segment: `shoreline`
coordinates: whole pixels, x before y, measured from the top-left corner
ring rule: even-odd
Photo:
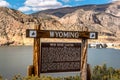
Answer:
[[[1,47],[33,47],[33,45],[8,45],[10,46],[6,45],[4,46],[0,46]],[[105,48],[109,49],[115,49],[120,50],[120,46],[109,46]],[[95,48],[98,49],[100,48]],[[89,47],[88,46],[88,48],[89,48]]]
[[[106,47],[109,48],[120,50],[120,47]]]

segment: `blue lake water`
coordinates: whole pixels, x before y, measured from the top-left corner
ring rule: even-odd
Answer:
[[[8,78],[8,79],[17,74],[19,74],[23,76],[25,76],[27,73],[27,69],[28,65],[32,65],[33,55],[32,56],[33,51],[32,46],[21,46],[19,47],[0,47],[0,76],[1,74],[4,78]],[[96,65],[101,65],[105,63],[106,63],[108,67],[120,68],[120,50],[114,49],[105,49],[107,48],[99,49],[92,48],[88,49],[88,62],[91,66],[92,67]],[[71,72],[67,73],[57,73],[53,74],[55,73],[44,74],[46,75],[55,76],[53,77],[60,76],[67,76],[74,75],[78,74],[79,76],[79,72]]]

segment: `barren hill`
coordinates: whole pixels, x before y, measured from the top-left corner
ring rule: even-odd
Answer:
[[[63,28],[62,28],[62,24],[54,19],[50,17],[48,19],[48,17],[43,19],[39,17],[40,18],[35,18],[29,15],[23,14],[23,13],[16,10],[3,7],[0,7],[0,44],[1,46],[6,45],[24,45],[33,44],[32,41],[34,39],[30,39],[26,38],[26,29],[30,29],[28,28],[32,29],[34,27],[33,23],[37,23],[41,24],[41,29],[48,29],[46,30],[54,29],[58,29],[60,28],[65,29]]]
[[[90,5],[74,7],[69,7],[57,9],[51,9],[43,11],[38,12],[34,14],[29,15],[23,14],[23,13],[16,10],[3,7],[0,7],[0,45],[23,45],[32,44],[32,39],[27,39],[25,33],[26,29],[31,28],[33,28],[33,25],[29,25],[32,23],[38,23],[41,25],[41,29],[46,30],[70,30],[79,31],[86,27],[91,31],[98,31],[99,33],[99,41],[104,42],[120,42],[120,3],[119,1],[117,2],[108,4],[100,5]]]
[[[0,7],[0,45],[10,45],[8,44],[21,45],[23,43],[23,39],[25,36],[24,37],[25,33],[25,29],[28,28],[24,26],[24,22],[28,22],[26,21],[31,20],[29,16],[25,15],[22,13],[18,11],[11,9],[9,9],[4,7]]]
[[[115,1],[117,2],[101,5],[90,5],[74,7],[70,7],[58,9],[52,9],[38,12],[38,13],[32,15],[35,16],[39,17],[39,15],[45,14],[47,14],[42,17],[50,15],[58,17],[57,20],[61,22],[67,31],[68,30],[77,30],[77,31],[82,29],[84,27],[89,27],[87,28],[91,31],[97,31],[99,32],[99,36],[100,36],[99,40],[103,42],[106,41],[111,41],[111,42],[115,41],[119,41],[120,39],[120,1]]]

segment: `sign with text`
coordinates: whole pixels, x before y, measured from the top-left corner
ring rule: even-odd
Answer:
[[[82,38],[91,39],[97,39],[98,37],[98,33],[97,32],[93,32],[81,31],[64,31],[50,30],[51,31],[47,30],[42,30],[38,31],[33,29],[27,29],[26,32],[26,37],[37,38],[35,37],[42,38],[63,38],[76,39]]]
[[[41,71],[40,69],[41,73],[57,72],[63,72],[76,71],[80,71],[80,65],[81,49],[81,43],[41,43]]]

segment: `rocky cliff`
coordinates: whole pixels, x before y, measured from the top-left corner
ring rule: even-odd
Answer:
[[[64,26],[65,26],[65,29],[68,30],[74,30],[78,31],[82,30],[83,27],[87,27],[90,31],[98,31],[99,33],[99,41],[104,42],[111,42],[115,41],[119,42],[120,40],[120,1],[117,1],[117,2],[101,5],[90,5],[75,7],[62,8],[60,9],[48,10],[42,11],[32,15],[37,16],[39,16],[41,14],[52,15],[57,17],[59,18],[55,18]]]
[[[25,37],[25,29],[28,27],[24,26],[24,22],[28,22],[26,21],[30,20],[30,17],[26,15],[25,15],[22,13],[18,11],[11,9],[6,8],[4,7],[0,7],[0,45],[11,45],[9,44],[18,45],[22,45]]]
[[[98,6],[93,7],[92,11],[91,9],[89,10],[79,9],[72,13],[68,14],[67,14],[58,20],[63,24],[63,25],[68,26],[70,27],[67,29],[77,30],[81,30],[82,27],[89,27],[87,28],[91,31],[97,31],[99,32],[99,36],[102,36],[103,38],[107,37],[106,39],[108,39],[110,41],[119,41],[120,35],[119,36],[120,32],[120,6],[119,8],[120,4],[109,4],[111,5],[107,5],[107,7],[105,6],[101,6],[103,5],[96,7]],[[103,41],[105,39],[100,39]]]
[[[90,5],[75,7],[70,7],[57,9],[51,10],[47,10],[35,13],[36,14],[27,15],[23,14],[23,13],[16,10],[2,7],[0,7],[0,45],[28,45],[32,44],[32,40],[34,39],[30,39],[26,38],[26,32],[25,34],[26,29],[32,28],[35,26],[31,23],[38,23],[41,25],[41,29],[46,30],[69,30],[80,31],[85,27],[86,27],[91,31],[95,31],[99,32],[99,41],[104,42],[120,42],[120,3],[119,1],[117,2],[108,4],[100,5]]]
[[[39,24],[37,23],[41,24],[41,29],[49,30],[54,29],[52,30],[57,29],[61,28],[63,29],[65,28],[62,28],[62,24],[54,19],[50,17],[46,17],[42,18],[41,17],[37,18],[32,16],[23,14],[23,13],[16,10],[3,7],[0,7],[0,46],[9,45],[29,45],[33,44],[32,41],[33,43],[33,39],[26,38],[26,29],[33,29],[35,25],[34,25],[35,23]]]

